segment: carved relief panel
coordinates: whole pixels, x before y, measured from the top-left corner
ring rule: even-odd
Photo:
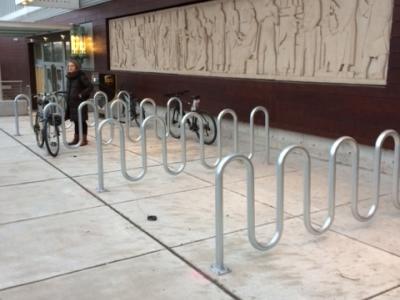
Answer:
[[[347,83],[362,84],[386,84],[393,10],[393,0],[218,0],[204,3],[109,20],[111,70],[157,72],[214,76],[273,79],[280,80]]]

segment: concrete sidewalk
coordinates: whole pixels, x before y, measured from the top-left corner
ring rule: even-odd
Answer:
[[[96,193],[97,178],[96,151],[92,128],[90,134],[89,145],[76,150],[67,150],[62,147],[58,158],[50,157],[45,150],[38,148],[27,117],[20,117],[21,137],[14,137],[14,118],[0,116],[0,299],[152,299],[162,300],[171,299],[260,299],[400,299],[400,212],[393,207],[391,196],[391,176],[382,175],[381,204],[375,219],[367,223],[360,223],[351,216],[350,195],[350,167],[338,166],[336,219],[332,229],[322,236],[314,236],[308,233],[303,225],[302,174],[299,157],[290,158],[286,176],[285,227],[282,239],[275,248],[267,252],[261,252],[252,248],[247,239],[246,221],[245,170],[240,162],[229,167],[225,178],[224,197],[225,263],[233,272],[219,277],[209,270],[214,258],[214,171],[202,168],[199,159],[198,145],[195,139],[189,137],[188,154],[189,162],[183,174],[176,177],[166,174],[161,163],[161,149],[156,138],[150,137],[148,143],[149,171],[140,182],[130,182],[123,178],[120,171],[118,142],[104,148],[106,193]],[[261,151],[255,158],[256,180],[256,228],[258,240],[267,243],[275,229],[276,186],[275,166],[266,164]],[[327,213],[327,162],[315,160],[313,164],[312,187],[312,217],[315,224],[321,224]],[[361,209],[365,214],[372,200],[372,173],[362,170],[360,174],[360,189]],[[140,172],[140,147],[128,143],[127,156],[128,171],[132,176]],[[172,139],[169,143],[169,161],[177,167],[180,157],[180,144]],[[216,146],[209,146],[206,155],[211,158],[216,156]],[[148,215],[157,215],[157,221],[148,221]],[[272,157],[276,158],[278,151],[272,151]]]

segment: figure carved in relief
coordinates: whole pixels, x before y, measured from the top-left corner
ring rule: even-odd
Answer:
[[[384,79],[388,62],[390,33],[393,5],[393,0],[371,0],[370,7],[369,22],[367,30],[365,44],[363,48],[362,75],[363,78]]]
[[[145,33],[145,21],[143,17],[136,19],[136,24],[138,31],[138,38],[135,44],[136,61],[137,67],[143,69],[148,68],[148,64],[146,58],[146,53],[145,46],[146,48]]]
[[[212,72],[221,72],[224,70],[225,62],[225,15],[222,9],[222,3],[217,2],[202,9],[203,21],[202,23],[205,29],[207,40],[206,38],[207,47],[206,70]]]
[[[318,36],[320,32],[319,22],[321,21],[321,4],[320,0],[303,0],[302,12],[300,16],[301,20],[300,26],[299,43],[297,64],[296,71],[297,75],[310,77],[315,75],[316,67],[317,46]]]
[[[288,74],[293,75],[295,71],[295,64],[296,36],[298,32],[298,25],[297,12],[301,10],[301,4],[300,0],[276,0],[275,3],[279,10],[279,26],[276,28],[277,32],[277,49],[278,55],[277,62],[277,66],[279,74],[284,75]]]
[[[237,46],[233,48],[233,55],[234,59],[232,63],[232,72],[242,74],[256,74],[257,72],[256,48],[257,36],[258,28],[256,19],[255,10],[252,4],[249,0],[236,1],[236,6],[239,13],[239,30]]]
[[[144,27],[145,35],[145,47],[146,59],[149,65],[148,68],[151,69],[155,69],[156,65],[156,54],[157,50],[156,45],[156,34],[154,16],[152,13],[151,15],[145,16],[145,23]]]
[[[336,62],[336,67],[333,68],[333,71],[343,77],[353,77],[352,68],[355,64],[356,29],[356,15],[358,0],[332,0],[332,7],[333,13],[337,21],[337,27],[334,31],[337,46],[336,53],[337,57]]]
[[[239,39],[238,38],[240,30],[239,29],[239,14],[235,7],[235,4],[233,0],[223,2],[223,9],[225,13],[226,17],[225,36],[225,52],[226,54],[224,71],[228,73],[231,71],[234,58],[232,54],[233,53],[233,49],[237,47]]]
[[[355,68],[356,76],[360,76],[362,72],[362,66],[363,48],[365,44],[366,35],[368,26],[370,10],[369,0],[359,0],[357,12],[356,17],[357,30],[356,39],[356,45],[355,64]]]
[[[170,66],[170,70],[178,70],[179,60],[178,56],[179,52],[179,36],[178,11],[176,10],[174,11],[170,11],[171,15],[170,40],[169,60]]]
[[[178,69],[181,70],[186,70],[186,65],[188,54],[187,55],[188,49],[188,35],[187,31],[186,12],[184,9],[178,9],[177,14],[178,33],[177,31],[178,39],[178,50],[177,54],[178,64]]]
[[[186,69],[200,71],[205,69],[206,65],[206,37],[205,28],[203,27],[199,18],[199,12],[197,7],[192,7],[186,10],[188,20],[187,24],[188,28],[188,37],[187,56]]]
[[[258,74],[262,74],[275,75],[277,72],[276,37],[275,32],[275,26],[279,24],[279,13],[277,7],[272,0],[257,0],[253,1],[256,13],[257,20],[259,24],[258,37]]]
[[[157,22],[157,32],[158,36],[157,43],[157,55],[156,60],[158,68],[162,70],[168,70],[170,67],[170,58],[171,44],[170,23],[171,21],[169,12],[165,12],[158,15]]]

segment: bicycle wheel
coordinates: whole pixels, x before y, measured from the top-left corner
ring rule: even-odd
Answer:
[[[40,112],[37,112],[35,118],[34,128],[34,132],[36,137],[36,140],[38,147],[42,148],[44,144],[43,130],[44,130],[43,122],[40,115]]]
[[[50,115],[48,119],[47,117],[45,122],[44,129],[44,138],[47,150],[51,156],[55,157],[58,155],[60,147],[59,135],[59,131],[58,126],[52,125],[51,118],[52,118]],[[54,121],[53,124],[55,124]]]
[[[197,112],[201,115],[204,125],[204,142],[205,144],[210,145],[214,143],[216,139],[217,135],[217,128],[215,120],[212,116],[205,112]],[[200,137],[198,125],[197,128],[195,132],[198,139]],[[197,119],[195,119],[196,121],[194,122],[198,123]]]
[[[170,122],[170,125],[169,132],[171,136],[177,139],[181,138],[180,137],[180,122],[179,109],[175,108],[169,111]]]
[[[132,120],[134,120],[137,126],[140,127],[141,126],[140,119],[140,106],[138,102],[136,100],[132,105],[131,110],[132,110],[131,114]],[[142,110],[143,117],[143,121],[146,117],[146,114],[144,108]]]

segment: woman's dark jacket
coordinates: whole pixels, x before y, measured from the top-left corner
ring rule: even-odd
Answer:
[[[66,75],[67,79],[67,91],[66,98],[68,105],[66,114],[66,118],[72,119],[70,120],[78,123],[78,108],[81,103],[89,98],[92,91],[93,87],[89,79],[83,71],[79,70],[79,71],[73,73],[69,73]],[[85,106],[82,112],[83,121],[88,119],[87,106]]]

